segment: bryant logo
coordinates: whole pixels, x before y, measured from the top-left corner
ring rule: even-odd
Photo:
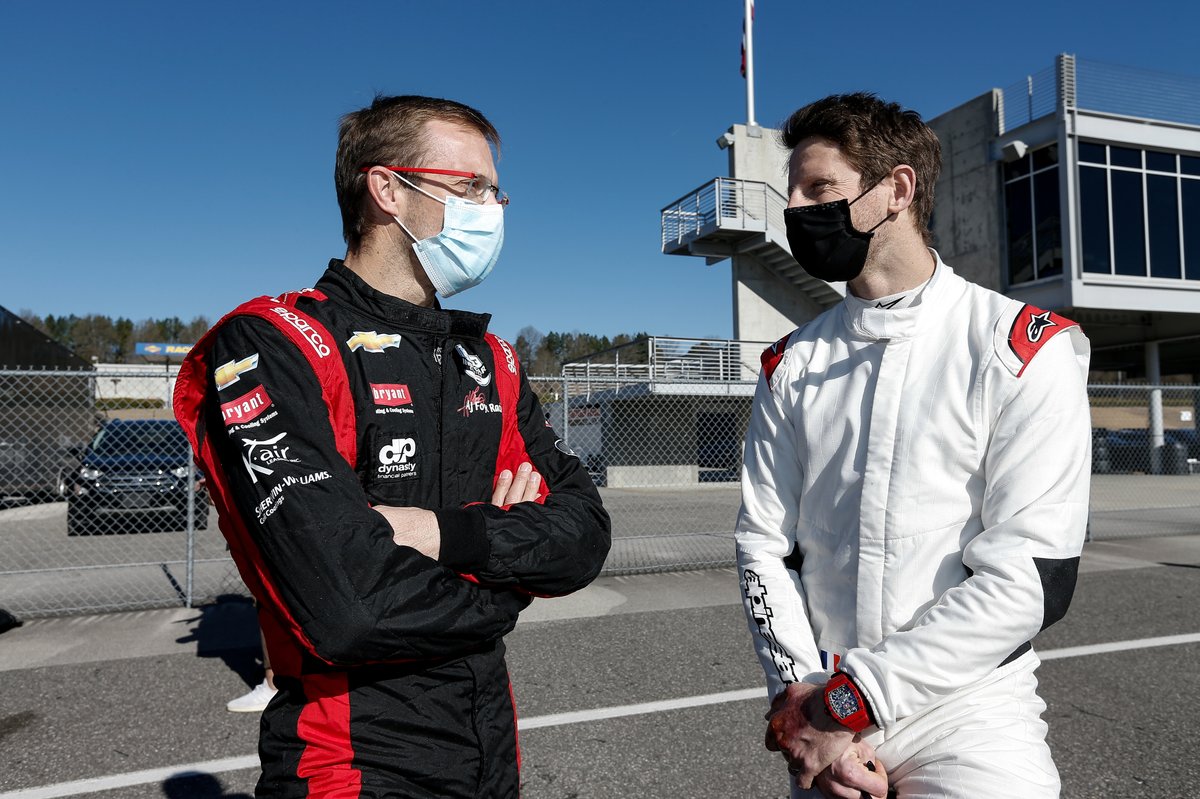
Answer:
[[[394,407],[408,405],[413,402],[407,384],[377,384],[371,383],[374,404],[378,406]]]
[[[408,438],[393,439],[391,443],[382,447],[379,453],[379,461],[381,465],[388,466],[407,463],[409,458],[416,454],[416,443],[414,439]]]

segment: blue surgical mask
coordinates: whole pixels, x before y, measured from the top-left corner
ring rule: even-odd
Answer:
[[[405,180],[409,186],[444,204],[443,230],[433,236],[418,240],[397,216],[392,218],[414,240],[413,249],[436,291],[443,297],[448,297],[477,285],[485,279],[497,261],[504,240],[503,206],[499,204],[482,204],[452,195],[442,199]]]

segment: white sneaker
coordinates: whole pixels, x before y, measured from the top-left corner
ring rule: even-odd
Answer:
[[[269,686],[265,680],[249,692],[228,702],[226,707],[229,712],[262,712],[277,692],[277,690]]]

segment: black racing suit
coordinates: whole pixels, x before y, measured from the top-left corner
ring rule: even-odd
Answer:
[[[260,603],[260,616],[280,691],[263,715],[260,744],[263,772],[255,795],[262,797],[512,797],[518,794],[517,730],[501,642],[533,595],[561,595],[584,587],[599,573],[610,544],[609,520],[587,472],[552,429],[506,343],[486,334],[487,315],[420,307],[377,292],[336,259],[313,290],[267,300],[258,316],[235,310],[190,355],[177,391],[177,412],[207,468],[219,471],[214,492],[224,531],[243,577]],[[439,561],[393,543],[391,527],[371,504],[434,509],[442,532]],[[499,468],[529,460],[550,489],[544,500],[501,508],[488,504]],[[315,371],[314,362],[340,374],[339,357],[346,378],[340,391]]]

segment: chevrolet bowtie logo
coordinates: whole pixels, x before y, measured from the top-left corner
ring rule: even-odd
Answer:
[[[255,353],[246,358],[236,361],[230,361],[220,366],[215,370],[214,378],[218,391],[228,386],[238,382],[242,373],[255,369],[258,365],[259,359],[259,354]]]
[[[368,352],[380,352],[389,347],[399,347],[401,339],[401,334],[380,334],[373,331],[355,331],[353,336],[345,342],[352,352],[362,348]]]

